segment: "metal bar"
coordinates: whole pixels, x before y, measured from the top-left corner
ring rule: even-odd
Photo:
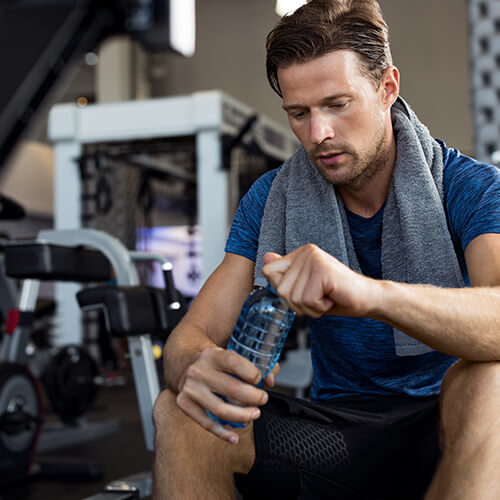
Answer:
[[[18,325],[13,333],[5,338],[6,348],[6,357],[8,361],[21,363],[25,363],[27,359],[27,355],[25,351],[30,339],[32,332],[31,326],[25,325]],[[36,307],[36,302],[38,295],[40,284],[39,280],[28,280],[23,281],[18,302],[18,308],[20,312],[34,312]]]
[[[151,340],[149,335],[144,335],[137,337],[130,337],[128,340],[129,350],[136,390],[146,446],[148,450],[153,451],[154,431],[152,423],[152,417],[153,405],[160,392],[160,388],[155,364],[153,354]]]

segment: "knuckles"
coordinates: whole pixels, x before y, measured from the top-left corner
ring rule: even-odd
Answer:
[[[186,378],[187,380],[191,379],[195,379],[197,380],[202,378],[202,371],[196,363],[194,363],[188,367],[186,371]]]
[[[302,248],[304,252],[309,253],[314,253],[321,249],[315,244],[311,243],[306,243]]]
[[[179,394],[180,398],[181,396],[181,401],[185,403],[188,399],[192,399],[195,398],[196,394],[196,385],[192,383],[189,379],[186,379],[186,381],[182,388],[181,392]]]
[[[227,356],[225,361],[225,365],[228,371],[232,374],[238,375],[241,378],[246,380],[250,383],[255,384],[259,382],[260,378],[260,373],[256,367],[248,361],[238,354],[232,351],[225,351]]]
[[[239,355],[232,351],[227,351],[227,354],[225,362],[228,369],[231,373],[235,373],[241,365],[241,358]]]
[[[210,360],[216,356],[220,351],[224,351],[220,347],[214,346],[206,346],[201,350],[200,355],[200,359],[204,361],[206,361]]]

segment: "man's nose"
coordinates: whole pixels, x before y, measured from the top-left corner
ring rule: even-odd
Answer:
[[[335,135],[332,123],[331,122],[331,118],[322,113],[311,114],[310,131],[310,137],[311,141],[315,144],[320,144],[328,139],[333,139]]]

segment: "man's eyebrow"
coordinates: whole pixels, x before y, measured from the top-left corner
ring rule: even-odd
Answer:
[[[327,103],[339,99],[343,98],[350,97],[349,93],[341,92],[339,93],[327,96],[321,99],[322,104],[323,103]],[[291,103],[289,104],[284,105],[283,103],[282,108],[284,111],[288,111],[294,109],[303,109],[309,107],[305,105],[298,103]]]
[[[283,103],[282,108],[283,110],[288,111],[292,109],[302,109],[306,107],[308,106],[306,106],[298,103],[296,104],[290,104],[284,105]]]
[[[343,98],[350,97],[350,94],[349,94],[345,92],[339,92],[341,93],[334,94],[330,96],[326,96],[326,97],[322,99],[322,102],[328,102]]]

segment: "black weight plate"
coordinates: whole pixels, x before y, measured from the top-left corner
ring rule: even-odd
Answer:
[[[62,347],[51,361],[42,378],[46,392],[54,410],[64,422],[72,422],[77,418],[85,413],[94,402],[98,392],[98,387],[95,383],[95,378],[98,374],[98,369],[94,360],[82,346],[74,345]]]
[[[35,379],[24,366],[14,363],[0,362],[0,416],[4,416],[7,412],[18,411],[23,412],[28,416],[30,421],[17,432],[6,432],[0,431],[0,487],[23,477],[28,473],[41,425],[41,402],[38,387]]]

